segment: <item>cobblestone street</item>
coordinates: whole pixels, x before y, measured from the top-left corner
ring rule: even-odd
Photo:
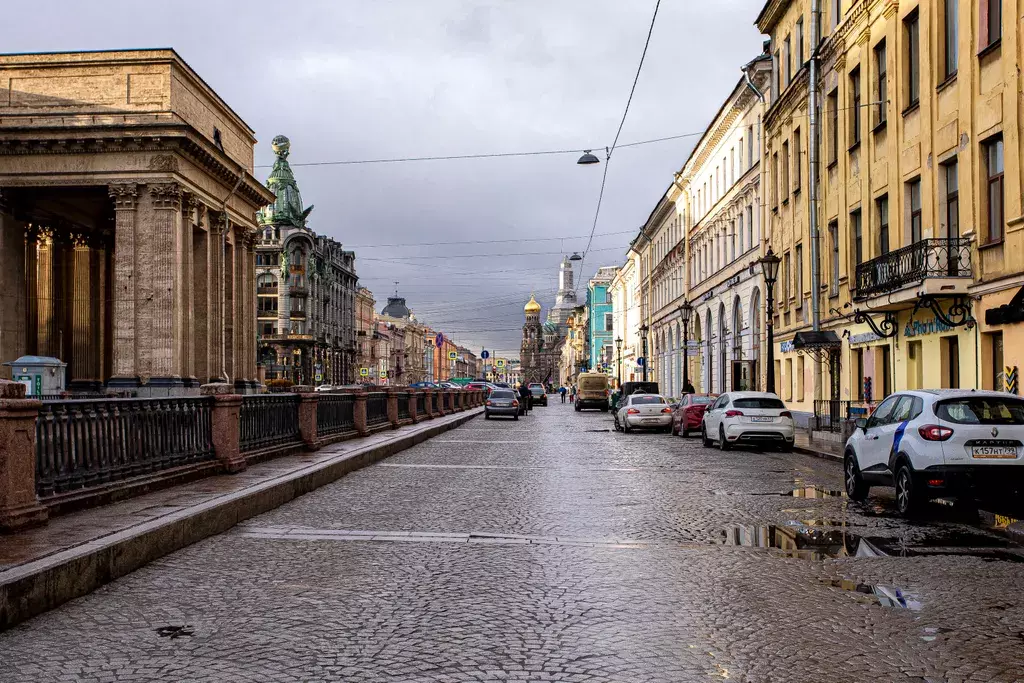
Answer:
[[[1024,555],[1001,536],[937,504],[926,523],[898,521],[889,491],[875,491],[865,506],[842,498],[840,465],[801,455],[703,449],[697,437],[614,433],[608,413],[578,412],[556,401],[517,421],[476,420],[141,569],[95,592],[0,635],[0,681],[620,681],[1024,681]],[[165,638],[156,629],[187,624],[192,631]]]

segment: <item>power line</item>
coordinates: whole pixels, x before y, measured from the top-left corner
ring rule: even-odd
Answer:
[[[402,256],[386,258],[363,257],[361,261],[399,261],[445,259],[470,258],[486,258],[520,256],[557,255],[565,253],[560,251],[550,251],[548,252],[517,252],[497,253],[493,252],[469,254],[425,255],[411,256]],[[607,248],[595,249],[592,251],[606,251],[621,250],[623,247],[609,247]]]
[[[598,222],[611,159],[616,147],[628,113],[645,60],[659,9],[661,0],[656,0],[655,6],[645,43],[630,92],[615,137],[611,146],[606,152],[606,156],[599,193],[592,226],[586,247],[583,252],[580,264],[581,276],[583,271],[583,265],[590,250]],[[578,291],[579,283],[577,283],[575,291]]]
[[[535,238],[524,238],[493,240],[466,240],[435,242],[409,243],[346,245],[346,248],[353,249],[380,248],[433,246],[442,246],[464,244],[490,244],[520,242],[558,241],[563,240],[584,239],[588,235],[573,235],[575,236]],[[635,233],[635,230],[628,230],[603,233],[595,235],[595,237],[612,236]]]

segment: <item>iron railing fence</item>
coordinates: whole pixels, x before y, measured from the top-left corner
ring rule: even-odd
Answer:
[[[208,398],[173,398],[44,401],[36,423],[36,486],[38,496],[44,497],[90,487],[189,464],[214,459],[211,422],[212,400]]]
[[[354,413],[355,396],[350,394],[329,393],[325,392],[318,395],[317,410],[317,430],[318,436],[335,434],[355,430]]]
[[[387,405],[388,397],[385,392],[369,392],[366,400],[367,408],[367,425],[370,426],[387,423],[389,419],[388,416]]]
[[[857,265],[856,270],[856,293],[855,298],[859,300],[897,290],[909,284],[929,278],[970,278],[972,274],[971,259],[971,238],[927,238]]]
[[[426,415],[426,394],[421,393],[416,396],[416,415],[419,416]]]
[[[814,400],[814,414],[812,420],[812,429],[819,431],[824,431],[840,433],[844,422],[853,420],[870,415],[875,405],[875,401],[845,400],[826,400]]]
[[[298,394],[282,394],[268,395],[244,395],[241,407],[239,424],[240,434],[240,450],[244,453],[271,447],[301,443],[298,412],[300,399]]]
[[[409,407],[410,394],[407,392],[401,392],[397,394],[398,416],[399,419],[409,419],[411,418]]]

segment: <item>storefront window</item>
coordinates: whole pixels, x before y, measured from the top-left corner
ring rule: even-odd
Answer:
[[[950,336],[941,338],[942,347],[941,351],[943,370],[942,376],[943,388],[959,388],[960,384],[959,373],[959,346],[958,337],[954,336]]]
[[[990,339],[991,349],[991,366],[990,370],[991,384],[992,390],[1001,391],[1005,390],[1004,381],[1004,367],[1003,338],[1002,332],[995,332],[988,335]]]

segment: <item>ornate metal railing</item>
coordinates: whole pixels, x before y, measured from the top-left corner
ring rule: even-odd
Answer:
[[[367,425],[371,426],[388,422],[387,401],[387,394],[383,392],[371,392],[367,394],[366,404],[367,402]]]
[[[452,404],[453,400],[453,396],[449,391],[445,391],[443,395],[443,405],[445,412],[450,412],[453,408]]]
[[[869,416],[876,404],[872,401],[830,400],[814,400],[814,413],[811,424],[813,430],[826,431],[838,433],[842,431],[843,422]]]
[[[416,396],[416,416],[426,415],[426,394],[421,393]]]
[[[440,394],[435,391],[432,395],[431,399],[432,403],[432,413],[437,414],[440,409]]]
[[[354,411],[355,397],[351,394],[340,394],[323,392],[318,395],[317,410],[317,430],[318,436],[335,434],[355,430]]]
[[[856,291],[855,298],[859,300],[897,290],[909,284],[929,278],[970,278],[972,274],[970,238],[928,238],[857,265],[856,272]]]
[[[296,394],[279,394],[275,395],[248,395],[243,397],[240,415],[240,449],[243,453],[259,450],[270,447],[301,443],[298,414],[300,397]]]
[[[214,458],[211,427],[212,400],[206,398],[161,398],[47,401],[43,403],[36,425],[36,488],[40,498]]]
[[[409,409],[409,404],[410,394],[406,392],[397,393],[398,419],[410,419],[411,417]]]

